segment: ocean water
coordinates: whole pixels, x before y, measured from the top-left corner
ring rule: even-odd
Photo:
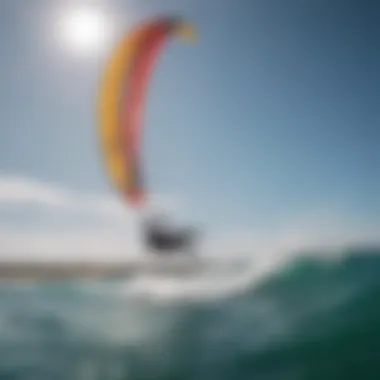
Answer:
[[[0,288],[0,380],[60,380],[190,379],[279,380],[380,379],[380,250],[351,249],[338,256],[315,253],[294,256],[258,275],[254,259],[242,272],[205,273],[184,278],[148,275],[112,281],[90,282],[15,284],[1,283]]]

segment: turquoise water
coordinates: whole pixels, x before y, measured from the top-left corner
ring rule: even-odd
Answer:
[[[0,380],[49,379],[208,379],[308,380],[315,379],[380,379],[380,256],[377,251],[352,250],[339,259],[331,260],[319,259],[317,254],[291,260],[261,277],[223,274],[221,278],[170,279],[148,276],[115,282],[0,285]]]

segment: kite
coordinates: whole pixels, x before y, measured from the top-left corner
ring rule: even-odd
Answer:
[[[123,37],[111,54],[107,62],[101,81],[98,108],[99,126],[99,137],[107,173],[112,183],[128,203],[135,207],[141,207],[145,205],[148,197],[143,174],[141,158],[141,138],[142,132],[145,100],[150,77],[158,57],[168,39],[173,36],[180,36],[192,42],[195,38],[195,29],[180,17],[160,17],[146,20],[134,28]]]

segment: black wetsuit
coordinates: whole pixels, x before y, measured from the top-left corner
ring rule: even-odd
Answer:
[[[168,252],[178,251],[185,248],[186,250],[191,245],[192,241],[193,233],[189,230],[171,231],[167,231],[159,224],[147,222],[144,227],[145,243],[149,248],[163,253]]]

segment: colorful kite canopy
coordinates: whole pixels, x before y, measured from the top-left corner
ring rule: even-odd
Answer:
[[[133,206],[142,206],[147,199],[143,178],[140,159],[140,139],[142,127],[143,109],[148,80],[155,62],[165,42],[174,34],[192,40],[196,37],[193,27],[180,18],[168,17],[162,17],[145,21],[123,37],[111,55],[106,66],[100,89],[99,109],[100,129],[100,140],[108,174],[111,180],[116,187]]]

